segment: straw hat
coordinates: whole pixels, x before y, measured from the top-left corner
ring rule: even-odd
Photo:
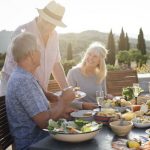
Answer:
[[[65,11],[65,8],[59,4],[54,1],[50,1],[45,8],[41,9],[37,9],[40,16],[47,21],[57,26],[64,27],[66,27],[66,25],[61,21]]]

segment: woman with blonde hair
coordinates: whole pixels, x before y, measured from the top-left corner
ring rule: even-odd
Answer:
[[[105,61],[108,51],[102,44],[98,42],[93,42],[95,43],[90,44],[86,51],[86,52],[81,62],[76,66],[69,70],[67,77],[68,82],[71,86],[76,87],[80,87],[80,90],[86,93],[88,95],[82,99],[82,103],[76,102],[78,108],[83,109],[92,109],[95,107],[96,97],[96,91],[104,91],[105,96],[107,93],[106,88],[106,84],[105,80],[107,73],[107,69]]]

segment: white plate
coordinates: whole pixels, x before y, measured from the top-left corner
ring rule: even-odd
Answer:
[[[86,133],[70,134],[65,134],[61,133],[63,134],[60,133],[56,134],[58,133],[54,134],[50,134],[53,138],[60,141],[69,142],[75,142],[73,143],[77,142],[81,142],[89,140],[93,138],[99,133],[100,129],[90,132]]]
[[[150,123],[139,123],[134,120],[136,119],[135,117],[132,121],[134,126],[138,128],[145,128],[150,127]]]
[[[79,111],[72,112],[71,115],[72,117],[79,118],[84,118],[93,116],[95,113],[94,111],[90,110],[77,110]],[[88,114],[86,113],[91,113],[91,115],[87,116],[84,114]]]
[[[149,136],[150,134],[150,129],[148,129],[145,131]]]
[[[85,93],[81,91],[76,91],[76,94],[79,95],[80,95],[80,97],[76,97],[75,100],[78,100],[86,96],[86,93]],[[54,93],[55,95],[60,96],[62,93],[62,91],[57,91],[59,92]]]
[[[76,91],[76,94],[80,96],[75,98],[76,99],[80,99],[86,96],[86,93],[85,93],[81,91]]]
[[[146,123],[142,124],[144,123],[139,123],[133,122],[134,126],[138,128],[145,128],[150,127],[150,123]]]
[[[125,109],[129,109],[130,111],[131,107],[127,106],[123,107],[114,107],[114,109],[120,112],[123,112],[127,110]],[[113,108],[113,107],[112,106],[112,108]]]

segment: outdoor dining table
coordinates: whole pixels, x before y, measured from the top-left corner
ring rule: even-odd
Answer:
[[[96,137],[91,140],[83,142],[77,143],[71,143],[58,141],[54,139],[50,136],[49,136],[34,144],[30,146],[30,150],[112,150],[112,148],[111,144],[114,139],[118,137],[111,131],[111,129],[107,126],[103,126],[102,130],[99,133]],[[145,130],[148,128],[133,128],[128,135],[128,136],[122,138],[138,138],[140,136],[147,136],[145,132]]]

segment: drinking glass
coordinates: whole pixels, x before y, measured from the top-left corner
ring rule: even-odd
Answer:
[[[137,98],[139,94],[139,84],[137,83],[133,83],[133,92],[135,99],[135,104],[137,104]]]
[[[101,110],[101,106],[104,99],[104,92],[102,91],[96,91],[96,99],[99,109],[100,112]]]
[[[150,94],[150,82],[148,82],[148,90]]]

